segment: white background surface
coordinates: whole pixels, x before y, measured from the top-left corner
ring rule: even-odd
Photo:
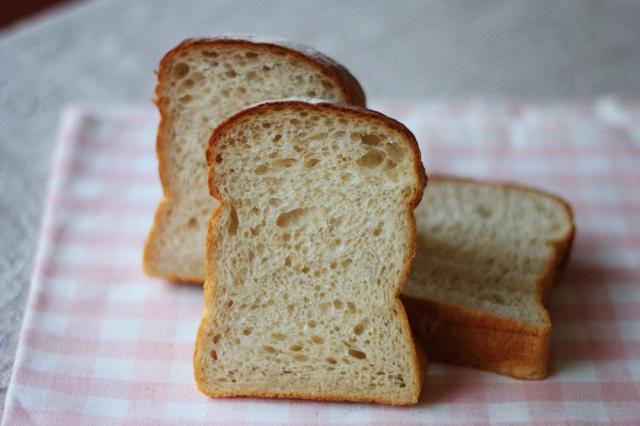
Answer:
[[[369,99],[468,99],[516,99],[538,102],[577,100],[611,94],[628,97],[640,95],[640,1],[605,0],[597,1],[542,0],[516,1],[259,1],[191,1],[115,0],[76,3],[0,32],[0,277],[0,399],[3,403],[28,287],[56,127],[63,106],[71,102],[96,103],[149,102],[153,95],[154,70],[162,54],[184,38],[213,35],[223,32],[249,32],[282,37],[314,46],[347,66],[361,80]]]

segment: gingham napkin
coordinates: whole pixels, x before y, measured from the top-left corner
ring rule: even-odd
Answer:
[[[154,147],[157,116],[152,108],[73,108],[66,113],[58,143],[35,272],[2,424],[153,424],[190,423],[227,424],[344,423],[353,424],[535,422],[553,423],[574,422],[632,423],[640,421],[640,129],[640,102],[623,102],[607,99],[591,103],[537,106],[516,103],[488,104],[470,102],[409,104],[381,102],[374,107],[403,121],[418,136],[427,173],[448,173],[520,182],[558,193],[570,201],[575,211],[577,234],[571,260],[553,295],[551,310],[553,325],[551,377],[529,383],[471,369],[430,364],[420,404],[410,408],[397,408],[364,404],[252,399],[210,399],[197,392],[192,376],[192,348],[202,304],[202,289],[145,278],[141,270],[141,251],[160,194]]]

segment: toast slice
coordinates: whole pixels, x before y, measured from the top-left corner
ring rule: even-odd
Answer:
[[[545,306],[556,271],[567,259],[574,231],[571,209],[567,203],[555,196],[521,186],[488,183],[452,178],[431,179],[422,204],[416,208],[418,246],[413,271],[402,295],[414,332],[424,339],[430,360],[473,366],[522,379],[542,379],[548,375],[548,359],[551,325]]]
[[[195,377],[201,392],[215,397],[252,396],[376,402],[390,404],[413,404],[418,398],[423,377],[405,312],[398,295],[408,275],[415,250],[415,226],[413,209],[421,197],[426,180],[415,138],[403,125],[379,113],[344,105],[288,100],[261,104],[238,113],[215,130],[208,149],[209,183],[212,195],[221,202],[209,225],[206,247],[205,307],[197,339],[194,360]]]
[[[240,39],[218,38],[185,41],[164,56],[159,67],[155,101],[160,113],[160,122],[157,138],[157,155],[164,196],[157,209],[153,225],[147,240],[144,255],[144,270],[149,275],[168,279],[203,283],[204,279],[204,244],[207,224],[218,203],[208,194],[205,156],[206,144],[214,128],[226,118],[247,106],[265,100],[304,96],[365,106],[364,93],[355,78],[344,68],[325,56],[306,47],[286,45],[255,38]]]

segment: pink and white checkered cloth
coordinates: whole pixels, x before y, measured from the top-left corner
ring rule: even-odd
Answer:
[[[59,139],[34,277],[2,424],[133,424],[289,424],[362,424],[570,422],[639,423],[640,414],[640,100],[623,102],[607,99],[591,103],[538,106],[514,103],[492,104],[475,103],[379,104],[374,107],[405,122],[420,141],[427,173],[454,173],[468,176],[517,181],[561,194],[574,208],[578,231],[571,259],[552,298],[551,312],[553,323],[551,376],[544,381],[526,382],[469,369],[431,363],[420,403],[412,408],[397,408],[364,404],[258,399],[210,399],[197,392],[192,375],[192,347],[203,302],[201,288],[148,279],[141,272],[141,251],[160,194],[154,146],[157,117],[152,108],[76,108],[67,112]]]

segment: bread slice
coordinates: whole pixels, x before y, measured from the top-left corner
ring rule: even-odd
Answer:
[[[566,261],[574,232],[571,208],[559,197],[516,185],[487,183],[453,178],[436,178],[431,180],[421,205],[416,210],[418,248],[413,270],[402,296],[413,330],[425,340],[429,360],[473,366],[522,379],[542,379],[548,375],[548,359],[551,325],[545,305],[556,270]]]
[[[160,122],[157,138],[157,153],[164,196],[157,209],[153,226],[148,237],[144,255],[144,268],[148,275],[170,279],[203,283],[204,279],[204,244],[207,222],[218,204],[209,196],[206,180],[205,148],[214,128],[227,117],[247,106],[265,100],[304,96],[364,106],[365,102],[364,93],[355,78],[344,68],[325,56],[306,47],[286,45],[256,38],[248,39],[218,38],[185,41],[165,55],[159,66],[156,102],[160,112]]]
[[[205,308],[196,343],[194,366],[196,380],[201,391],[214,397],[235,396],[287,397],[329,400],[365,401],[392,404],[411,404],[417,401],[423,377],[399,292],[408,275],[415,248],[415,224],[412,210],[420,199],[426,180],[415,138],[403,125],[381,114],[344,105],[290,100],[264,103],[240,112],[218,127],[210,140],[208,155],[210,192],[222,203],[209,224],[206,248]]]

